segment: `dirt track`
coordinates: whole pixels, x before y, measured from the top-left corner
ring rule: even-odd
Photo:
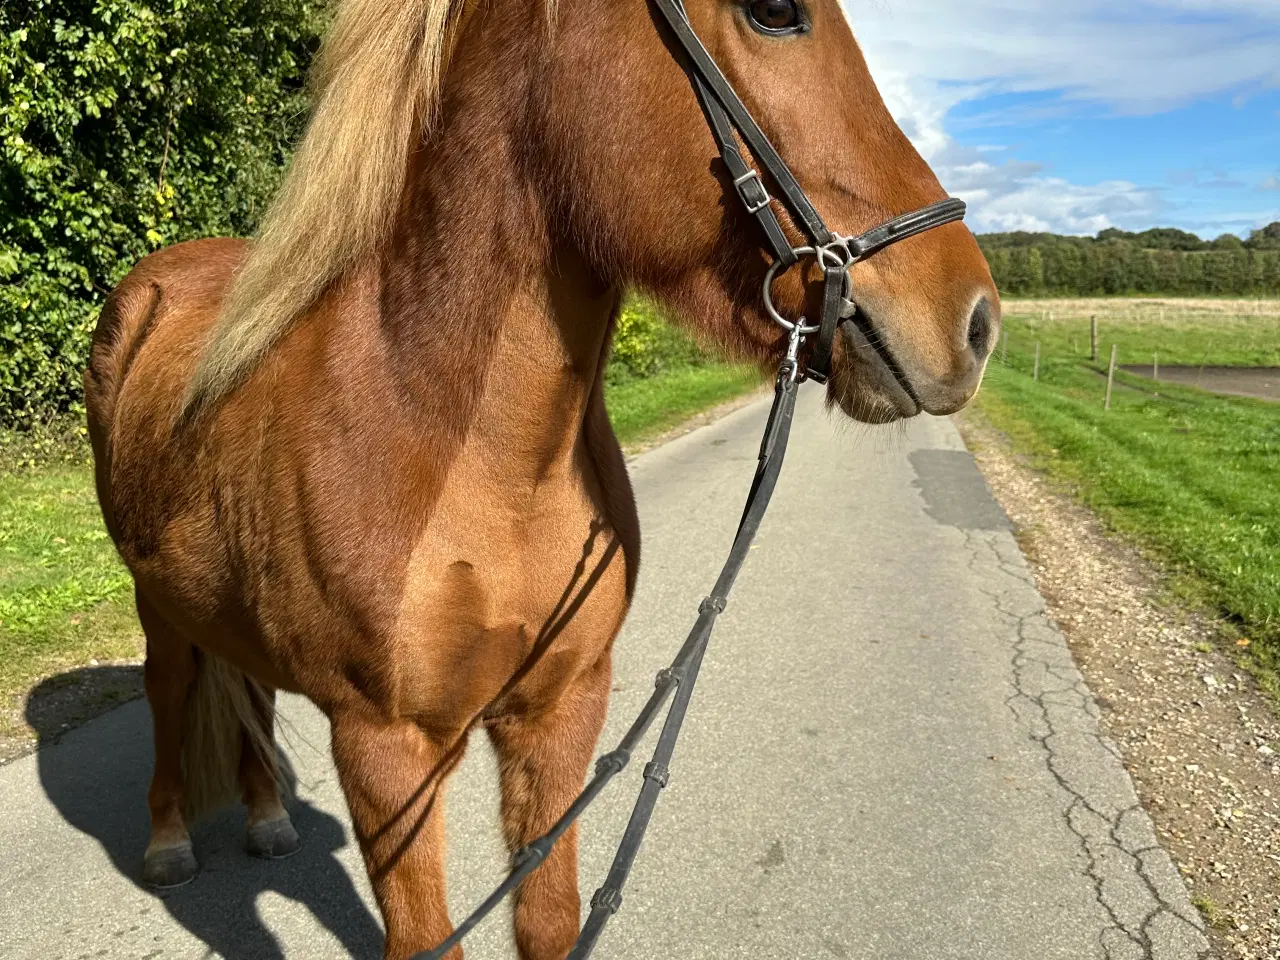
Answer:
[[[1220,394],[1244,396],[1280,402],[1280,368],[1272,367],[1245,368],[1239,367],[1196,367],[1160,366],[1159,371],[1159,380],[1195,387]],[[1151,364],[1138,365],[1126,365],[1121,368],[1126,372],[1150,378],[1153,372]]]

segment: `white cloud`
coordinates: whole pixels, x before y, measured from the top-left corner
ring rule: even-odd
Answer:
[[[1266,192],[1276,191],[1280,191],[1280,176],[1271,176],[1266,178],[1258,184],[1258,190]]]
[[[1163,205],[1158,192],[1122,180],[1083,186],[1044,174],[1040,164],[1001,157],[1002,147],[979,148],[961,146],[944,129],[946,113],[957,101],[957,88],[931,85],[896,71],[879,70],[876,74],[881,91],[892,113],[950,192],[970,203],[969,226],[977,232],[1025,230],[1092,234],[1113,225],[1152,219]]]
[[[1092,100],[1118,112],[1147,113],[1161,111],[1204,96],[1280,85],[1280,59],[1276,52],[1280,5],[1272,0],[1108,0],[868,0],[845,0],[856,32],[875,68],[897,69],[922,80],[980,86],[990,90],[1017,92],[1055,90],[1067,97]]]
[[[968,223],[977,232],[1031,231],[1093,234],[1110,226],[1145,222],[1157,217],[1164,206],[1159,192],[1124,181],[1107,181],[1093,185],[1073,184],[1064,179],[1047,175],[1039,164],[1011,159],[993,163],[993,151],[964,147],[950,141],[927,157],[950,191],[971,204]]]
[[[978,232],[1019,230],[1076,234],[1094,234],[1111,226],[1149,222],[1158,217],[1162,204],[1158,195],[1149,190],[1124,181],[1109,181],[1087,186],[1078,185],[1059,178],[1036,177],[1002,183],[1000,190],[993,193],[970,193],[967,197],[975,209],[972,227]]]
[[[1280,85],[1280,2],[1273,0],[1083,0],[915,0],[844,0],[856,33],[888,107],[949,189],[971,203],[970,225],[978,231],[1021,229],[1090,234],[1110,226],[1137,226],[1158,220],[1166,205],[1158,190],[1121,180],[1082,185],[1044,174],[1039,164],[999,158],[1000,148],[973,149],[960,146],[946,130],[947,113],[959,104],[999,93],[1049,92],[1074,110],[1085,100],[1110,113],[1144,114],[1164,111],[1196,99],[1233,91],[1245,93]],[[1259,189],[1280,189],[1273,177]],[[1017,115],[1009,111],[1001,119],[1016,124]]]

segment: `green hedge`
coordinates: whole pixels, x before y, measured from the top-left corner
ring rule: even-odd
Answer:
[[[170,0],[166,3],[120,0],[0,0],[0,209],[0,426],[23,427],[78,406],[90,332],[104,297],[140,257],[161,246],[202,235],[249,235],[271,194],[306,115],[303,75],[318,42],[322,0]],[[631,298],[620,319],[607,378],[615,384],[702,362],[706,356],[692,341],[664,323],[652,304]]]
[[[249,233],[272,191],[306,113],[301,80],[319,39],[320,0],[85,0],[3,0],[0,4],[0,320],[0,423],[23,424],[77,404],[90,331],[103,298],[138,258],[161,246],[198,236]]]

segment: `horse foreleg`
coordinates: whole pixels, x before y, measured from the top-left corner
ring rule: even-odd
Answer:
[[[247,850],[251,855],[268,859],[279,859],[293,854],[299,847],[299,838],[282,803],[279,763],[274,738],[275,714],[275,690],[254,683],[249,690],[257,722],[257,734],[244,730],[239,773],[243,801],[247,808]]]
[[[333,756],[373,888],[386,928],[385,960],[400,960],[436,945],[452,932],[445,896],[444,855],[443,782],[461,758],[466,742],[461,736],[441,744],[407,719],[389,723],[354,713],[338,713],[332,717]],[[449,960],[462,960],[461,947],[449,953]]]
[[[195,876],[198,868],[184,816],[185,796],[182,760],[184,709],[196,675],[196,665],[193,646],[167,623],[139,592],[136,597],[139,617],[146,638],[145,689],[152,713],[155,757],[154,773],[148,795],[151,824],[150,840],[144,857],[143,880],[150,885],[163,888],[184,885]]]
[[[528,718],[503,719],[488,730],[497,753],[500,772],[503,828],[506,842],[513,852],[548,831],[581,790],[606,713],[611,679],[610,657],[606,653],[588,672],[574,682],[551,711]],[[564,960],[578,933],[580,905],[577,872],[577,833],[575,825],[558,841],[546,859],[515,891],[514,927],[520,960]]]

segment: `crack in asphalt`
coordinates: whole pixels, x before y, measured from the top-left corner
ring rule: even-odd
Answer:
[[[1124,768],[1120,750],[1098,731],[1099,710],[1059,631],[1049,618],[1031,572],[1015,542],[1006,531],[962,530],[972,573],[979,592],[990,599],[998,615],[1007,622],[1012,631],[1011,693],[1004,703],[1030,739],[1040,746],[1046,767],[1063,798],[1062,819],[1081,846],[1082,874],[1092,885],[1094,897],[1107,922],[1097,937],[1101,960],[1157,960],[1205,956],[1209,949],[1201,920],[1167,855],[1161,847]],[[1114,761],[1121,767],[1100,778],[1095,775],[1099,762],[1109,767]],[[1105,794],[1125,793],[1123,800]]]

